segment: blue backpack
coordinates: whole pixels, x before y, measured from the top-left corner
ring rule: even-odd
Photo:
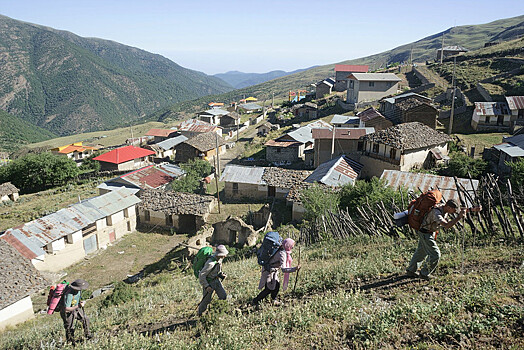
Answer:
[[[277,231],[273,231],[267,233],[264,237],[261,247],[257,251],[258,264],[262,266],[267,270],[271,269],[268,264],[270,259],[277,253],[282,244],[282,239]]]

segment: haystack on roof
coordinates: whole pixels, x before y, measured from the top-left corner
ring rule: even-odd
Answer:
[[[30,260],[25,258],[13,247],[4,240],[0,238],[0,255],[2,258],[2,267],[0,270],[0,310],[46,287],[49,282],[44,278],[40,274],[32,264]]]
[[[200,195],[188,193],[150,189],[151,190],[144,190],[140,196],[141,202],[138,206],[140,209],[162,212],[166,214],[183,215],[194,215],[201,216],[209,213],[215,200],[214,197],[205,195]]]
[[[19,189],[10,182],[5,182],[7,183],[0,184],[0,197],[2,197],[6,195],[8,195],[19,192]]]
[[[268,184],[266,185],[282,188],[292,188],[296,184],[304,181],[313,171],[293,170],[274,167],[270,167],[265,169],[262,179]]]
[[[225,144],[225,142],[223,138],[214,132],[209,132],[205,133],[201,133],[183,142],[193,147],[202,152],[208,151],[214,148],[216,148],[217,144],[217,137],[218,139],[218,146],[221,146]]]
[[[369,134],[363,137],[365,140],[388,145],[398,149],[405,150],[432,147],[452,140],[449,136],[441,132],[435,130],[426,125],[419,122],[409,122],[390,127],[384,130]]]

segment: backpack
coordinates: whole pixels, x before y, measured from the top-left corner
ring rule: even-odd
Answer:
[[[197,253],[192,263],[193,264],[193,268],[194,274],[196,278],[199,278],[199,274],[208,259],[213,256],[213,248],[208,246],[204,247],[202,247]]]
[[[277,231],[273,231],[267,233],[264,237],[261,247],[257,251],[258,264],[262,266],[267,270],[269,270],[269,264],[268,266],[269,261],[278,251],[282,244],[282,239]]]
[[[420,230],[423,221],[428,212],[441,202],[442,198],[442,193],[438,190],[431,190],[422,194],[416,199],[411,201],[408,207],[408,222],[409,226],[416,230]]]
[[[52,315],[57,308],[61,300],[65,290],[69,283],[64,280],[64,281],[60,283],[55,286],[51,286],[48,294],[47,303],[48,308],[47,313],[48,314]]]

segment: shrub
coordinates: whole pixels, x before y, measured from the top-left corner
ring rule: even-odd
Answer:
[[[450,160],[447,168],[443,168],[441,171],[442,175],[451,176],[455,176],[464,178],[468,178],[468,171],[472,177],[477,179],[486,173],[487,169],[487,162],[481,159],[477,159],[471,158],[465,154],[460,152],[454,152],[450,154]]]
[[[313,220],[320,216],[324,215],[329,211],[336,211],[340,201],[339,195],[330,189],[326,189],[318,185],[314,185],[314,186],[305,190],[300,193],[300,198],[304,206],[305,210],[304,219],[309,220]]]
[[[122,304],[132,300],[139,296],[134,287],[123,282],[119,280],[115,285],[113,292],[104,299],[102,303],[103,307],[109,307],[109,306]]]
[[[186,171],[186,175],[182,178],[176,180],[171,183],[172,190],[179,192],[183,192],[200,194],[202,192],[202,188],[201,179],[207,176],[212,172],[213,168],[209,162],[199,159],[193,159],[181,165],[181,168]]]

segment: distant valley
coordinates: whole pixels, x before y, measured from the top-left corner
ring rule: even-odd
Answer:
[[[221,79],[232,86],[237,89],[243,88],[263,83],[270,80],[300,72],[316,67],[311,67],[303,69],[298,69],[290,72],[286,72],[281,70],[276,70],[265,73],[246,73],[238,71],[230,71],[225,73],[215,74],[214,76]]]

